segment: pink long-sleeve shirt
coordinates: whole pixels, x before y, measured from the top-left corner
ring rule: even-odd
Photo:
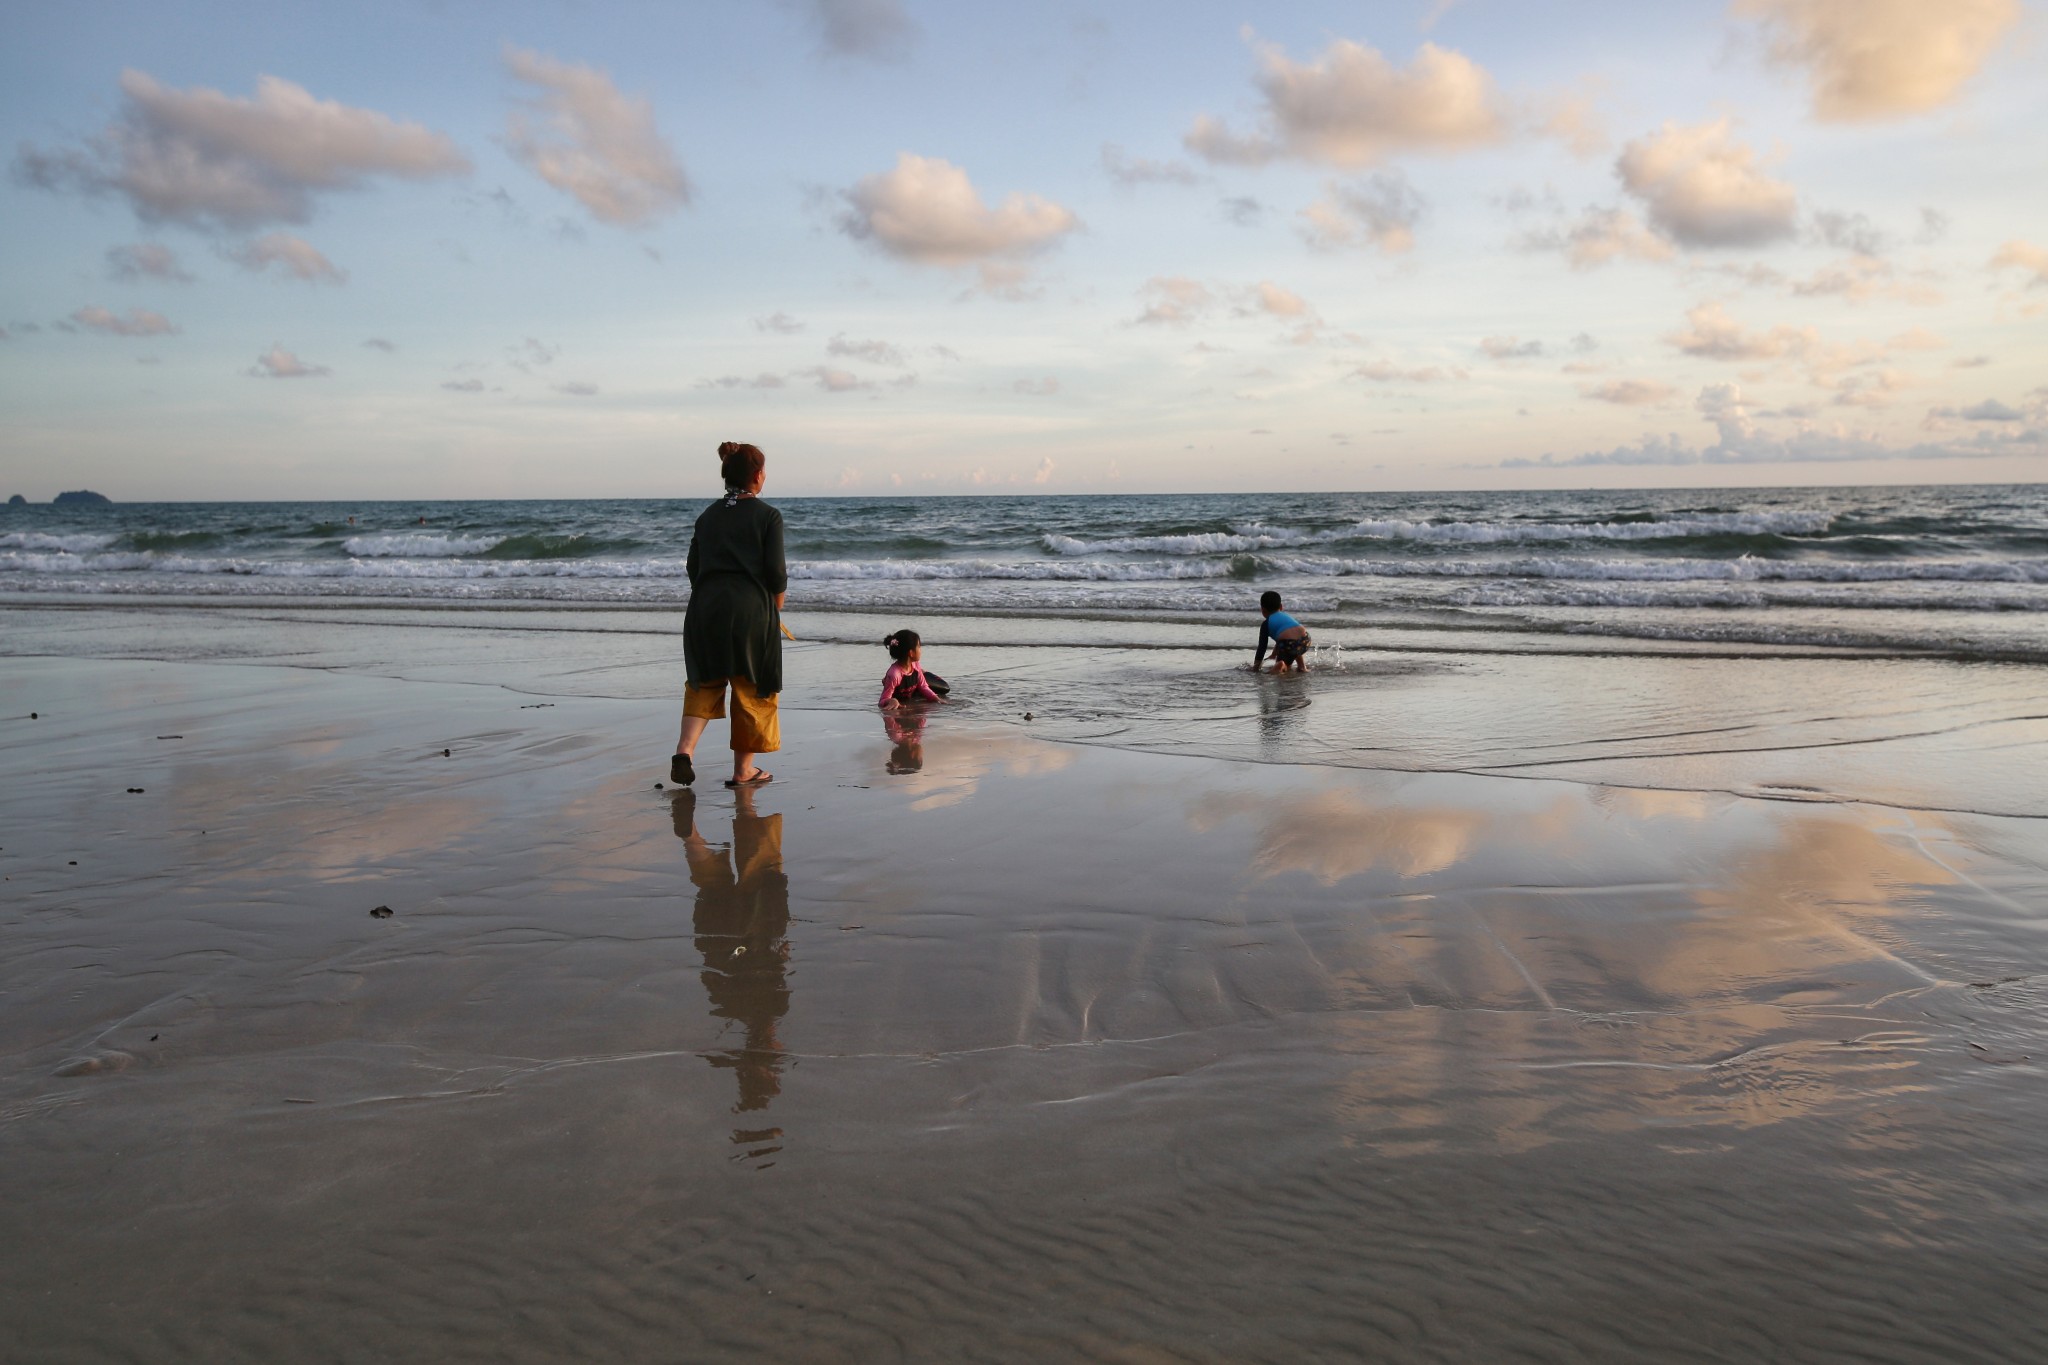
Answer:
[[[910,679],[909,696],[903,699],[916,699],[936,702],[942,699],[926,682],[921,665],[915,664],[894,663],[886,673],[878,705],[887,705]]]

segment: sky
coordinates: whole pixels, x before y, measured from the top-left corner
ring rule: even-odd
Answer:
[[[1499,0],[1008,5],[882,0],[177,4],[82,1],[0,8],[0,494],[92,487],[117,499],[696,496],[712,481],[721,439],[758,443],[786,495],[1653,487],[2041,481],[2048,462],[2048,12],[2019,0],[1723,0],[1530,5]]]

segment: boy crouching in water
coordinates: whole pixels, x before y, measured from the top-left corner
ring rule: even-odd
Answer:
[[[1255,656],[1250,668],[1255,672],[1259,669],[1270,643],[1274,660],[1274,673],[1285,672],[1290,666],[1299,671],[1306,671],[1306,656],[1313,642],[1306,628],[1282,608],[1281,595],[1276,591],[1267,591],[1261,595],[1260,608],[1262,617]]]

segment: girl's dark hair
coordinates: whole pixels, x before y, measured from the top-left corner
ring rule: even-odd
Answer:
[[[882,642],[896,662],[901,663],[906,662],[911,652],[919,647],[922,638],[914,630],[902,629],[886,637]]]
[[[726,487],[730,490],[743,490],[749,487],[765,468],[765,454],[755,445],[727,441],[720,444],[718,451],[721,461],[721,472]]]
[[[1269,590],[1263,593],[1260,599],[1260,607],[1262,614],[1270,615],[1282,609],[1282,598],[1278,592]]]

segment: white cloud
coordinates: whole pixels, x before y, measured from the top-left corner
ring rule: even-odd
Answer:
[[[1513,336],[1487,336],[1480,341],[1479,349],[1490,358],[1496,360],[1510,360],[1531,358],[1541,355],[1544,350],[1543,343],[1539,340],[1523,341]]]
[[[751,378],[739,375],[728,375],[701,381],[698,388],[743,389],[778,389],[786,386],[783,377],[774,373],[762,372]]]
[[[1247,313],[1257,312],[1284,318],[1305,319],[1314,317],[1314,310],[1301,296],[1271,281],[1262,281],[1245,292],[1242,310]]]
[[[1387,254],[1401,254],[1414,246],[1414,228],[1424,213],[1424,201],[1398,172],[1383,172],[1353,183],[1327,182],[1324,197],[1302,211],[1304,239],[1315,249],[1333,250],[1356,246],[1375,248]]]
[[[1020,378],[1014,381],[1012,387],[1015,392],[1029,396],[1049,397],[1057,394],[1060,389],[1060,382],[1055,376],[1046,376],[1041,378]]]
[[[1404,368],[1384,360],[1376,360],[1361,366],[1352,371],[1355,376],[1381,383],[1399,380],[1408,382],[1427,383],[1466,379],[1468,375],[1463,369],[1455,367],[1449,370],[1436,366]]]
[[[1118,145],[1106,144],[1101,148],[1101,163],[1106,174],[1119,186],[1130,187],[1151,184],[1191,186],[1202,183],[1206,178],[1185,163],[1177,161],[1161,161],[1128,155]]]
[[[756,328],[759,332],[787,335],[801,333],[805,328],[805,324],[787,313],[779,311],[766,317],[758,317],[753,320]]]
[[[585,397],[596,396],[600,391],[599,387],[593,383],[578,381],[570,381],[554,385],[554,390],[569,396]]]
[[[904,10],[901,0],[797,0],[801,8],[819,35],[823,56],[855,58],[887,62],[900,61],[908,55],[920,32]]]
[[[1032,474],[1032,482],[1036,484],[1045,484],[1049,482],[1056,468],[1056,462],[1049,456],[1043,456]]]
[[[1989,260],[1987,268],[1995,272],[2006,269],[2015,269],[2032,276],[2025,286],[2030,289],[2048,287],[2048,249],[2020,239],[2012,239],[2003,243]]]
[[[819,388],[831,392],[846,392],[876,388],[875,384],[844,370],[826,366],[819,366],[800,372],[803,376],[813,379]]]
[[[1756,361],[1803,355],[1817,347],[1820,338],[1813,327],[1796,328],[1781,324],[1765,332],[1748,330],[1729,316],[1721,303],[1708,301],[1687,312],[1688,326],[1664,339],[1681,351],[1700,358],[1727,361]]]
[[[1616,164],[1625,189],[1644,202],[1651,223],[1683,245],[1697,247],[1754,246],[1791,236],[1795,229],[1796,195],[1791,186],[1768,177],[1756,166],[1754,151],[1734,139],[1728,119],[1692,126],[1667,122],[1659,132],[1627,143]]]
[[[842,194],[850,208],[839,217],[840,229],[902,260],[924,265],[961,266],[995,257],[1026,256],[1048,248],[1081,225],[1070,210],[1033,194],[1011,193],[998,208],[986,207],[964,170],[944,160],[904,152],[890,171],[865,177]]]
[[[1537,102],[1533,111],[1535,132],[1561,141],[1576,157],[1591,158],[1606,150],[1610,141],[1605,123],[1596,109],[1591,94],[1576,93],[1553,96]]]
[[[1370,166],[1402,152],[1455,152],[1499,141],[1507,125],[1490,74],[1462,54],[1425,42],[1408,68],[1397,68],[1374,48],[1338,38],[1313,62],[1293,63],[1278,46],[1262,47],[1257,83],[1264,103],[1261,130],[1245,137],[1234,133],[1219,118],[1200,116],[1183,140],[1189,149],[1212,163],[1262,165],[1286,156],[1346,168]]]
[[[1668,260],[1675,254],[1671,242],[1647,229],[1633,214],[1621,209],[1588,208],[1577,220],[1561,228],[1539,229],[1525,233],[1519,243],[1526,250],[1554,250],[1562,252],[1575,270],[1590,270],[1618,260],[1632,259],[1656,262]]]
[[[365,348],[375,349],[387,353],[395,353],[398,348],[395,343],[385,338],[373,337],[365,340],[362,344]]]
[[[472,393],[480,393],[484,391],[485,385],[481,379],[472,377],[467,379],[443,382],[440,387],[445,390],[453,392]]]
[[[623,95],[605,72],[589,66],[556,61],[539,53],[507,48],[503,58],[512,75],[542,92],[528,106],[537,119],[518,111],[508,117],[506,144],[512,155],[550,184],[577,199],[591,215],[603,222],[625,227],[642,226],[691,202],[691,186],[656,125],[648,99]]]
[[[2022,13],[2017,0],[1736,0],[1736,12],[1762,21],[1774,60],[1808,68],[1815,115],[1826,121],[1854,121],[1888,118],[1923,112],[1951,102]]]
[[[243,100],[206,88],[170,90],[142,72],[128,69],[119,80],[125,103],[116,121],[81,147],[47,153],[25,146],[16,160],[17,174],[39,187],[121,195],[142,220],[234,229],[308,221],[316,193],[360,188],[376,176],[422,179],[468,171],[469,162],[446,135],[372,111],[317,99],[300,86],[272,76],[259,77],[255,97]]]
[[[883,341],[850,339],[843,334],[837,334],[828,342],[827,353],[833,356],[860,360],[874,364],[902,367],[908,365],[908,359],[901,349]]]
[[[105,334],[131,337],[173,334],[180,330],[163,315],[148,309],[133,308],[124,317],[100,306],[87,306],[70,314],[70,321],[80,327]]]
[[[245,372],[252,377],[280,379],[292,379],[328,376],[331,372],[328,366],[308,364],[279,344],[274,343],[267,352],[257,357],[255,366]]]
[[[1622,406],[1644,406],[1664,403],[1674,396],[1675,390],[1669,385],[1653,380],[1618,379],[1602,384],[1581,389],[1583,396]]]
[[[249,272],[261,272],[273,265],[292,278],[308,282],[343,283],[347,275],[309,243],[291,234],[272,232],[235,248],[223,249],[222,254]]]
[[[1929,416],[1980,422],[2018,422],[2026,420],[2027,413],[1994,399],[1988,399],[1961,409],[1950,407],[1931,409]]]
[[[1138,291],[1145,310],[1133,321],[1138,325],[1188,326],[1215,303],[1215,295],[1199,281],[1181,277],[1154,277],[1146,282]]]
[[[530,372],[531,366],[545,366],[552,363],[561,353],[561,348],[540,342],[537,338],[527,337],[520,344],[507,349],[511,364],[516,368]]]
[[[1805,278],[1788,281],[1791,294],[1806,297],[1827,296],[1838,297],[1850,302],[1863,302],[1875,297],[1884,296],[1919,305],[1935,305],[1944,301],[1941,292],[1928,284],[1898,278],[1898,271],[1889,261],[1870,255],[1854,255],[1839,263],[1821,267]]]
[[[1864,256],[1882,255],[1889,245],[1886,235],[1863,213],[1846,213],[1824,210],[1814,213],[1815,234],[1824,244]]]
[[[134,282],[146,279],[189,284],[194,278],[183,269],[170,249],[158,243],[139,243],[110,248],[106,253],[109,277],[119,282]]]

